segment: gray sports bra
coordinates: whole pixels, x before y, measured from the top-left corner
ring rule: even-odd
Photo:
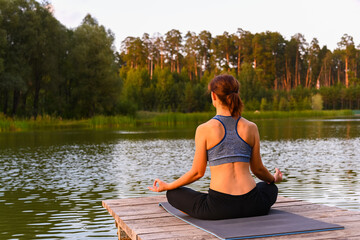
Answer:
[[[234,162],[249,162],[251,157],[252,147],[242,139],[239,135],[237,131],[237,124],[241,117],[234,119],[233,117],[229,116],[216,115],[213,119],[215,119],[221,122],[224,128],[225,132],[223,139],[215,146],[208,150],[207,151],[207,156],[210,166],[214,166]]]

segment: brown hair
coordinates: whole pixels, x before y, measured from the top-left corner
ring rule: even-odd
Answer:
[[[232,117],[237,117],[241,116],[241,114],[243,107],[243,103],[239,95],[239,91],[240,85],[239,83],[233,76],[224,74],[226,75],[219,75],[212,79],[208,86],[208,90],[214,92],[219,98],[222,103],[229,108]]]

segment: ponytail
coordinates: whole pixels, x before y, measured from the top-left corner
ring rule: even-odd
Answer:
[[[241,116],[242,108],[243,108],[243,104],[238,93],[237,92],[233,92],[227,96],[227,106],[229,107],[229,111],[230,111],[232,117],[237,117]]]

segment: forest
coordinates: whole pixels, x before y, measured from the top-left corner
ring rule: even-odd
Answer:
[[[240,95],[244,102],[246,111],[264,111],[268,110],[285,111],[315,109],[360,109],[360,45],[356,46],[352,37],[345,33],[339,40],[337,49],[332,50],[320,45],[316,38],[308,42],[300,32],[288,39],[277,32],[252,33],[239,27],[233,34],[227,32],[214,36],[208,31],[182,33],[174,28],[164,34],[156,33],[150,34],[144,33],[142,37],[126,37],[118,47],[114,45],[115,35],[92,16],[88,14],[79,26],[73,29],[67,28],[54,17],[48,2],[39,3],[34,0],[0,0],[0,114],[11,117],[34,118],[45,115],[71,119],[89,118],[98,115],[133,115],[139,110],[163,112],[197,112],[208,111],[212,108],[206,84],[216,75],[226,73],[235,76],[241,84]]]

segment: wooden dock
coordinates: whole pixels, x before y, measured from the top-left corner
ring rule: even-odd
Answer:
[[[166,201],[165,195],[158,196],[110,200],[106,200],[102,202],[104,208],[114,217],[116,226],[118,230],[118,239],[147,240],[159,239],[198,240],[214,240],[218,238],[195,227],[190,225],[166,212],[163,208],[158,206],[158,203]],[[322,221],[343,225],[346,229],[342,230],[298,234],[289,236],[264,237],[260,240],[279,240],[290,239],[294,240],[301,239],[352,239],[350,240],[360,239],[360,211],[351,211],[338,208],[293,199],[279,196],[273,208],[290,212]]]

